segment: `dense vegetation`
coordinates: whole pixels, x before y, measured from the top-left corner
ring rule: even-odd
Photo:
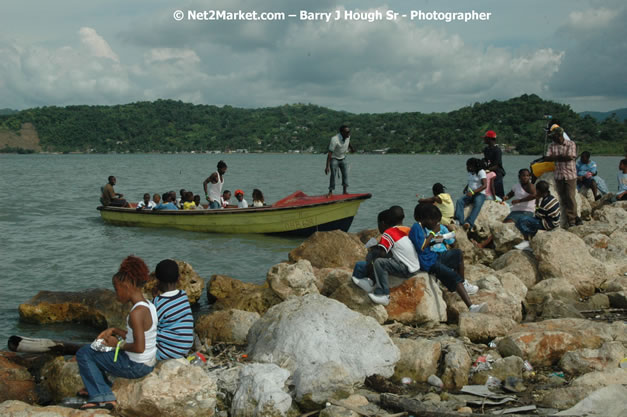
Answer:
[[[157,152],[229,150],[244,149],[250,151],[281,152],[290,150],[324,152],[330,138],[342,123],[351,125],[354,146],[359,150],[368,151],[384,149],[391,153],[469,153],[481,151],[483,145],[482,136],[487,129],[494,129],[498,135],[497,143],[515,147],[515,151],[524,154],[540,154],[543,150],[547,114],[560,119],[568,134],[578,142],[580,148],[603,154],[625,154],[627,141],[627,124],[612,117],[600,122],[589,116],[581,117],[566,105],[544,100],[535,95],[524,95],[510,100],[479,103],[447,113],[403,113],[357,114],[332,110],[314,105],[296,104],[270,108],[245,109],[228,106],[195,105],[171,100],[162,100],[111,106],[79,106],[35,108],[0,117],[0,127],[18,132],[23,122],[30,122],[37,128],[42,148],[47,151],[122,152]]]

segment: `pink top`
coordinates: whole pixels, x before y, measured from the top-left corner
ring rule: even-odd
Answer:
[[[535,199],[530,200],[525,202],[514,204],[511,207],[511,211],[525,211],[535,213]],[[514,199],[520,200],[530,195],[526,192],[520,183],[518,183],[513,186],[512,190],[514,193]]]
[[[485,194],[488,199],[494,199],[495,194],[493,190],[493,180],[496,176],[496,173],[495,173],[491,171],[486,173],[486,188],[484,191]]]

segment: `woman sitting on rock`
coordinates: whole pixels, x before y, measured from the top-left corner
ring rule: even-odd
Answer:
[[[133,305],[127,318],[127,329],[109,328],[98,335],[96,343],[101,339],[105,349],[96,350],[90,345],[83,346],[76,354],[79,371],[88,395],[88,401],[80,409],[114,409],[116,405],[116,398],[111,389],[111,383],[105,373],[129,379],[141,378],[152,371],[156,362],[157,313],[154,305],[143,298],[142,287],[149,279],[149,271],[143,260],[134,256],[128,256],[122,263],[119,270],[113,277],[113,284],[118,299],[122,304],[131,301]]]

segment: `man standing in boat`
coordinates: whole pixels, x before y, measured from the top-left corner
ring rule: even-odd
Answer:
[[[102,189],[101,202],[103,206],[122,207],[129,207],[128,203],[124,198],[123,200],[123,195],[119,193],[115,193],[113,186],[116,184],[116,176],[108,176],[108,182]]]
[[[203,187],[206,195],[206,199],[209,203],[209,209],[221,209],[220,199],[222,196],[222,189],[224,182],[224,175],[227,170],[227,166],[224,161],[220,160],[217,165],[217,171],[211,174],[203,183]],[[207,188],[209,183],[209,189]]]
[[[338,134],[332,137],[329,145],[325,171],[325,175],[329,174],[331,171],[330,178],[328,198],[331,196],[335,188],[335,179],[339,168],[342,178],[343,193],[347,195],[348,181],[348,164],[346,161],[346,156],[347,152],[354,152],[354,148],[350,144],[350,129],[347,125],[342,125],[339,130]]]

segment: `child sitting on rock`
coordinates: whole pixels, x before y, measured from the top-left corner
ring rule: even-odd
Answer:
[[[545,181],[539,181],[536,185],[536,209],[534,217],[524,217],[517,220],[516,225],[523,235],[525,240],[519,244],[515,246],[516,249],[523,250],[530,248],[529,240],[536,235],[538,230],[551,230],[559,227],[560,221],[560,206],[559,202],[554,196],[550,194],[549,184]]]
[[[154,298],[154,304],[156,308],[158,318],[157,331],[157,359],[161,360],[186,357],[192,347],[194,339],[194,322],[190,305],[186,291],[176,289],[179,278],[179,271],[178,264],[173,260],[167,259],[160,262],[156,267],[155,274],[158,281],[157,290],[161,293]]]
[[[450,224],[454,222],[454,212],[455,208],[450,195],[451,194],[445,193],[446,187],[439,183],[435,183],[432,188],[433,196],[428,198],[419,199],[418,202],[421,204],[433,204],[441,210],[443,223]]]
[[[405,278],[412,276],[420,269],[420,264],[416,253],[411,242],[408,237],[409,228],[401,225],[405,215],[401,206],[393,206],[379,216],[378,228],[382,235],[377,245],[372,248],[367,258],[366,273],[366,278],[360,279],[356,277],[352,278],[353,282],[368,293],[369,298],[375,303],[387,306],[390,301],[390,292],[388,278],[389,274]],[[369,277],[375,277],[374,284]]]
[[[432,274],[446,286],[449,291],[458,293],[471,312],[479,312],[485,304],[475,305],[470,302],[469,294],[474,294],[478,291],[478,287],[465,281],[464,276],[464,269],[463,254],[461,250],[455,249],[440,253],[433,252],[430,246],[435,242],[436,234],[432,230],[439,230],[439,223],[441,219],[441,214],[438,208],[429,204],[419,204],[415,207],[414,216],[416,222],[410,230],[409,237],[414,246],[419,258],[421,269]]]
[[[100,333],[97,339],[104,339],[104,345],[115,348],[107,352],[94,350],[91,345],[84,345],[77,353],[76,357],[80,374],[88,394],[88,401],[80,409],[114,409],[116,405],[116,398],[111,389],[111,383],[104,372],[115,376],[130,379],[141,378],[152,371],[156,361],[157,313],[154,305],[143,298],[142,287],[149,279],[148,268],[142,259],[134,256],[128,256],[122,263],[119,270],[113,277],[113,284],[118,299],[122,304],[131,301],[133,305],[127,318],[127,329],[110,328]]]

